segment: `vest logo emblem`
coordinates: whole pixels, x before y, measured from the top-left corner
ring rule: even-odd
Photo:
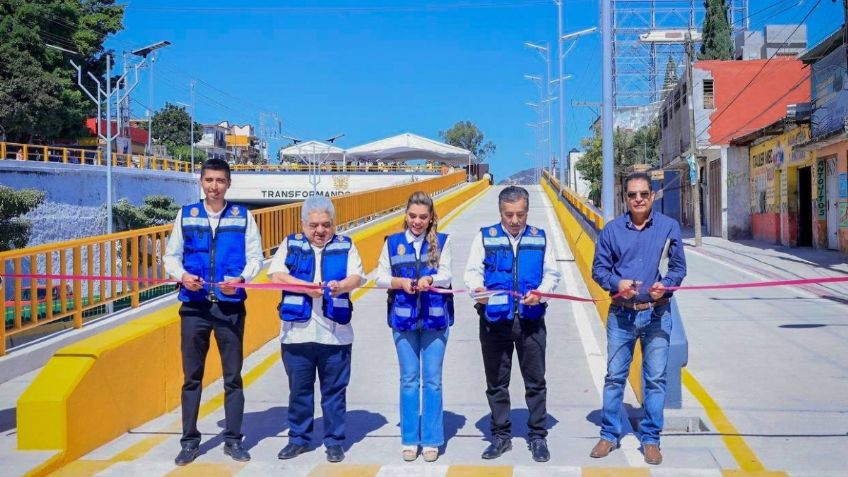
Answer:
[[[538,235],[538,229],[535,227],[531,227],[530,230],[531,235],[535,236]]]
[[[497,235],[497,231],[494,227],[490,227],[488,230],[488,234],[492,237],[498,236]]]
[[[238,206],[235,206],[231,207],[231,212],[233,216],[239,216],[240,214],[240,210]]]
[[[302,233],[298,233],[295,235],[295,239],[300,240],[303,238],[303,234]]]
[[[399,244],[397,248],[397,254],[400,255],[404,255],[406,252],[406,248],[404,244]]]
[[[199,215],[199,211],[197,207],[193,207],[190,211],[191,218],[192,217],[196,217]]]

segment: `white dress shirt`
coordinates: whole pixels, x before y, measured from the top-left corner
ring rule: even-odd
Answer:
[[[464,277],[464,281],[469,293],[473,295],[473,290],[484,287],[484,268],[483,261],[485,257],[485,250],[483,243],[482,231],[473,238]],[[543,278],[537,290],[543,293],[550,293],[555,290],[560,280],[561,276],[552,253],[552,246],[550,237],[546,235],[546,244],[543,262]],[[504,230],[512,246],[513,253],[516,254],[519,241],[524,233],[523,228],[516,237],[512,236],[508,231]],[[543,297],[541,301],[547,301]]]
[[[263,266],[264,256],[259,231],[254,218],[248,209],[242,209],[246,211],[247,224],[245,235],[245,246],[246,264],[240,276],[244,278],[245,282],[249,282],[258,275]],[[184,239],[181,226],[182,208],[177,214],[173,228],[167,244],[163,261],[167,274],[177,280],[181,280],[186,271],[183,265],[184,251]],[[226,204],[220,211],[216,212],[209,210],[204,201],[204,205],[214,237],[220,222],[221,214],[226,208]]]
[[[446,288],[450,287],[452,279],[451,265],[452,261],[451,244],[451,240],[448,236],[440,253],[437,272],[432,276],[433,280],[432,286],[442,288]],[[392,276],[391,265],[389,257],[387,241],[384,242],[379,260],[376,278],[376,285],[380,287],[391,287]],[[416,259],[420,258],[421,249],[427,234],[423,234],[417,237],[408,230],[405,230],[405,240],[412,243],[415,253]]]
[[[322,298],[313,298],[311,318],[304,322],[294,322],[282,321],[280,339],[283,344],[310,343],[316,343],[330,345],[345,345],[352,344],[354,336],[352,324],[339,324],[323,316],[322,311]],[[281,244],[272,259],[268,271],[269,276],[275,273],[290,273],[285,263],[288,251],[287,237]],[[361,279],[359,286],[363,285],[365,281],[361,258],[356,247],[352,242],[348,255],[346,276],[359,275]],[[315,266],[314,283],[321,283],[323,280],[319,266],[324,248],[310,244],[315,255]]]

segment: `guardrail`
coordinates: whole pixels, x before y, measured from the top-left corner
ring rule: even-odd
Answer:
[[[107,160],[101,150],[39,145],[0,142],[0,160],[13,160],[101,166],[107,165]],[[191,166],[189,162],[154,156],[119,153],[112,152],[112,167],[121,167],[182,172],[190,172]]]
[[[97,279],[77,280],[6,280],[4,284],[12,298],[0,303],[0,316],[5,316],[5,326],[0,327],[0,356],[5,355],[7,339],[41,328],[51,324],[81,328],[86,320],[108,313],[107,304],[113,308],[136,307],[143,301],[172,291],[175,285],[156,283],[152,281],[167,278],[162,261],[172,225],[160,226],[43,245],[0,253],[0,273],[64,275],[103,277],[123,277],[133,281],[122,282]],[[465,181],[464,171],[421,181],[332,198],[336,211],[336,224],[343,230],[405,206],[406,200],[412,192],[420,190],[432,195],[445,191]],[[300,229],[300,203],[253,210],[261,236],[265,256],[269,258],[285,236]]]
[[[555,210],[575,258],[576,265],[592,297],[596,299],[595,306],[602,321],[606,323],[608,315],[609,301],[609,294],[594,282],[591,271],[595,245],[598,235],[603,228],[604,221],[600,211],[568,188],[561,188],[556,178],[543,169],[542,187],[554,203]],[[671,307],[673,320],[666,380],[667,380],[665,408],[680,408],[682,404],[682,368],[688,363],[688,340],[676,300],[673,296]],[[641,347],[636,345],[629,375],[629,380],[639,401],[642,402]]]
[[[10,160],[105,166],[107,162],[104,152],[99,149],[92,149],[0,142],[0,160]],[[428,165],[382,164],[378,163],[358,164],[327,163],[319,166],[321,172],[364,173],[410,173],[446,175],[464,169],[446,166]],[[162,157],[112,152],[112,167],[120,167],[183,172],[190,172],[191,166],[189,162]],[[234,172],[307,172],[311,170],[309,165],[294,163],[285,163],[281,164],[235,164],[230,167]]]
[[[391,164],[378,164],[374,163],[364,164],[351,164],[330,163],[320,165],[317,169],[323,172],[362,173],[405,173],[438,174],[445,175],[459,169],[446,166]],[[284,164],[265,164],[259,165],[239,164],[231,166],[232,170],[238,172],[309,172],[313,169],[307,164],[292,163]]]

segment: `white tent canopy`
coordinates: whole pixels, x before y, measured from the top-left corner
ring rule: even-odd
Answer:
[[[323,162],[344,161],[345,150],[333,145],[313,140],[305,142],[296,144],[280,150],[281,159],[285,156],[291,156],[296,157],[299,161],[308,163],[315,162]]]
[[[404,133],[399,135],[383,139],[351,148],[346,151],[348,160],[354,160],[370,162],[383,161],[428,160],[442,162],[454,165],[464,165],[478,162],[477,158],[468,150],[443,143],[410,133]]]

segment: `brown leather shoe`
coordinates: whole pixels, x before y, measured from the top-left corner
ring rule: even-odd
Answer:
[[[643,446],[643,451],[646,464],[657,465],[661,464],[662,460],[662,455],[660,451],[659,446],[655,444],[647,444]]]
[[[617,447],[616,443],[603,439],[599,439],[598,443],[594,447],[590,453],[590,457],[595,458],[602,458],[608,456],[611,451]]]

